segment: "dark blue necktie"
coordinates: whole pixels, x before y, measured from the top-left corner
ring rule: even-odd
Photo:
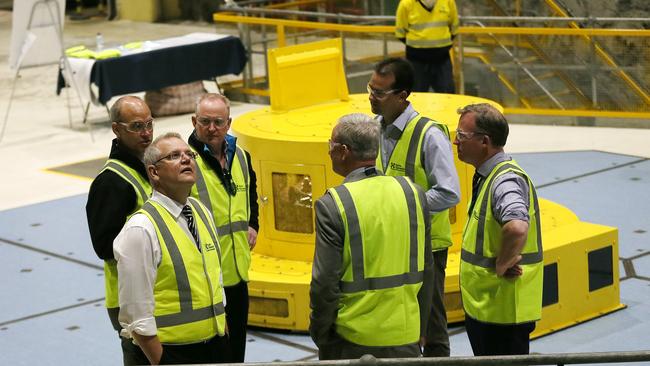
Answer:
[[[473,210],[479,191],[480,184],[483,177],[476,171],[475,171],[472,182],[472,192],[471,203],[468,212],[470,215]]]
[[[185,205],[182,210],[182,214],[186,219],[189,231],[192,235],[195,241],[197,246],[200,251],[200,246],[197,232],[192,211],[190,206],[189,205]]]

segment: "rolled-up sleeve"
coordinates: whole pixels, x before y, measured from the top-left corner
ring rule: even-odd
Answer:
[[[154,316],[154,287],[161,256],[160,249],[153,226],[144,215],[139,214],[130,219],[114,241],[113,249],[119,274],[118,278],[119,300],[120,305],[119,322],[123,329],[121,333],[124,337],[132,338],[132,333],[135,332],[140,335],[151,336],[158,334]]]
[[[425,192],[429,209],[431,213],[436,213],[454,206],[460,201],[460,187],[458,177],[454,163],[453,154],[450,141],[442,131],[435,127],[431,127],[425,133],[422,150],[423,163],[430,188]]]
[[[529,221],[529,189],[528,184],[525,178],[513,172],[508,172],[495,179],[492,188],[493,215],[501,225],[513,220]]]

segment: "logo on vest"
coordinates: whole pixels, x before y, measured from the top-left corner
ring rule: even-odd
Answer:
[[[205,252],[210,251],[216,250],[215,244],[210,242],[205,244],[205,249],[207,251]]]
[[[237,188],[237,192],[244,192],[246,191],[246,187],[245,185],[241,185],[237,184],[236,186]]]
[[[396,163],[392,162],[390,164],[390,169],[400,172],[404,173],[406,168]]]

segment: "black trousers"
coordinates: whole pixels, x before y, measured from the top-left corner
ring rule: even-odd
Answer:
[[[245,357],[246,339],[246,331],[248,318],[249,300],[247,282],[242,281],[233,286],[224,287],[226,296],[226,305],[225,310],[229,333],[229,340],[231,351],[231,362],[235,362],[239,363],[244,362]]]
[[[432,306],[426,328],[426,343],[423,350],[424,357],[450,357],[450,350],[447,323],[446,310],[444,304],[444,287],[446,263],[447,263],[448,249],[433,251],[434,271],[434,289]]]
[[[221,337],[218,335],[207,341],[193,344],[179,345],[163,345],[163,351],[160,362],[161,365],[178,364],[198,364],[221,363],[226,363],[230,362],[230,350],[228,344],[228,340],[225,336]]]
[[[414,69],[415,77],[413,91],[418,92],[428,92],[430,87],[435,93],[447,93],[451,94],[455,93],[455,86],[453,78],[453,70],[450,57],[448,55],[438,62],[423,62],[409,59]]]
[[[536,326],[534,322],[510,325],[503,325],[486,323],[478,321],[466,315],[465,318],[465,327],[475,356],[508,355],[522,355],[529,354],[529,336]]]
[[[139,346],[134,344],[131,339],[120,337],[123,356],[123,360],[124,366],[146,365],[149,364],[149,360]]]

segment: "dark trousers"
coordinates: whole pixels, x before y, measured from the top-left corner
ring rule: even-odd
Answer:
[[[453,70],[450,57],[448,55],[438,62],[423,62],[409,59],[414,68],[415,78],[413,91],[418,92],[428,92],[430,87],[435,93],[447,93],[451,94],[455,93],[455,86],[453,78]]]
[[[450,351],[446,312],[444,304],[444,292],[445,272],[448,253],[448,249],[433,251],[434,269],[434,288],[432,306],[426,329],[426,343],[423,350],[424,357],[446,357],[450,356]]]
[[[179,345],[163,345],[163,351],[160,362],[161,365],[178,364],[198,364],[221,363],[229,363],[230,359],[228,341],[226,337],[220,337],[218,335],[207,341],[193,344]],[[148,360],[145,364],[149,364]]]
[[[123,353],[123,362],[125,366],[145,365],[149,365],[149,360],[139,346],[134,344],[131,339],[120,337],[122,353]]]
[[[246,338],[246,331],[248,318],[249,300],[247,282],[242,281],[233,286],[225,287],[226,303],[225,311],[229,334],[229,341],[231,349],[232,362],[243,363],[245,358]]]
[[[478,321],[466,315],[465,318],[465,327],[475,356],[506,355],[522,355],[529,354],[529,336],[536,326],[534,322],[510,325],[503,325],[486,323]]]
[[[320,360],[333,360],[358,359],[367,354],[373,355],[376,358],[416,358],[420,356],[420,352],[419,345],[416,343],[398,346],[364,346],[355,344],[344,339],[337,335],[334,335],[330,343],[319,347],[318,356]]]

